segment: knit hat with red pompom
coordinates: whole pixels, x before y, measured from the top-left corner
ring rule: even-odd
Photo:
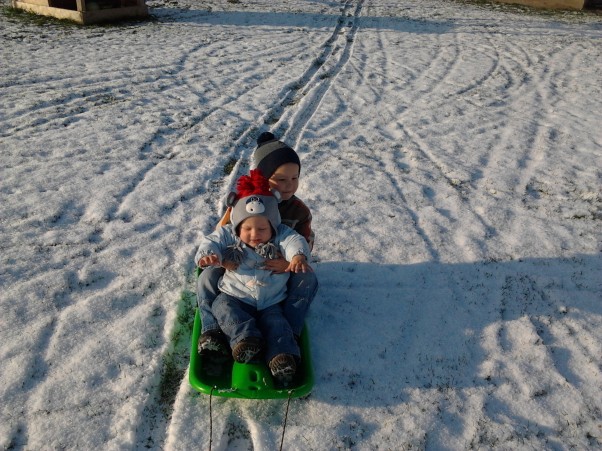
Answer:
[[[237,182],[237,193],[232,192],[228,197],[226,204],[232,208],[230,219],[235,229],[239,226],[242,221],[250,217],[257,216],[263,216],[268,219],[275,232],[281,222],[278,205],[280,195],[277,191],[271,190],[268,179],[264,177],[258,169],[250,171],[249,175],[242,175]]]

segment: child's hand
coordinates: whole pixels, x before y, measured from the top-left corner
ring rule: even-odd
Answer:
[[[198,266],[202,268],[204,267],[211,266],[219,265],[219,258],[215,255],[207,255],[209,256],[202,257],[198,262]]]
[[[293,257],[289,266],[286,271],[289,272],[293,272],[297,273],[302,272],[304,273],[313,271],[311,267],[307,262],[306,257],[300,254]]]
[[[286,259],[282,258],[275,259],[270,259],[265,261],[264,265],[264,269],[269,270],[273,273],[280,274],[288,271],[289,263]]]

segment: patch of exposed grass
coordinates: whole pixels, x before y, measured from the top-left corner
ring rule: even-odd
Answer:
[[[189,362],[189,356],[191,345],[191,337],[194,320],[194,316],[196,296],[193,292],[185,290],[181,295],[177,307],[176,318],[172,334],[169,348],[163,359],[163,365],[159,388],[159,397],[160,405],[164,415],[169,418],[173,411],[174,402],[181,385]]]
[[[232,157],[231,157],[225,164],[223,169],[224,175],[230,175],[234,169],[235,166],[238,160],[236,158]]]

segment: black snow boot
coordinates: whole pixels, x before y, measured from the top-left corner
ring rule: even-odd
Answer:
[[[202,334],[198,343],[198,351],[201,356],[219,357],[224,356],[228,357],[230,353],[229,351],[229,347],[227,338],[223,332],[219,330],[212,330]]]

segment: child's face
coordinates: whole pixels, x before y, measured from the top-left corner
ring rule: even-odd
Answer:
[[[263,216],[254,216],[246,219],[239,225],[239,236],[242,242],[253,248],[260,244],[268,242],[272,236],[272,229],[268,219]]]
[[[298,188],[299,182],[299,166],[294,163],[285,163],[277,168],[269,180],[270,187],[279,191],[283,200],[289,200],[294,195]]]

